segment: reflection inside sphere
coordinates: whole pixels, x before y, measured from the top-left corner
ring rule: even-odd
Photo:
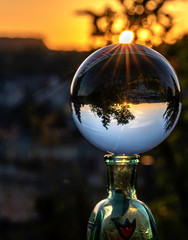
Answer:
[[[103,150],[117,154],[123,154],[130,155],[144,152],[154,147],[164,140],[170,133],[173,129],[178,119],[181,107],[181,98],[180,89],[177,77],[169,63],[159,54],[153,50],[143,46],[135,44],[114,44],[101,49],[97,51],[86,59],[75,74],[71,88],[71,102],[73,118],[77,126],[83,135],[94,145]]]

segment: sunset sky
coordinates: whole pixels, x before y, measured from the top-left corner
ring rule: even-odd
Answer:
[[[105,5],[116,7],[117,9],[116,0],[69,0],[47,0],[43,1],[33,0],[0,0],[0,37],[8,36],[11,37],[38,37],[43,38],[48,47],[54,49],[67,49],[88,50],[88,41],[90,29],[90,19],[86,16],[79,16],[75,14],[75,10],[92,9],[96,11],[101,11]],[[180,35],[184,33],[188,33],[188,0],[180,0],[173,4],[167,2],[166,7],[174,16],[176,25],[174,34]]]

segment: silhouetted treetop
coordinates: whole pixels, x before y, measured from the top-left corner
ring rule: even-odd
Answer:
[[[116,42],[118,42],[118,38],[121,32],[128,29],[133,31],[135,35],[134,42],[139,43],[150,46],[154,45],[158,45],[167,40],[167,37],[169,40],[170,31],[173,26],[173,19],[172,15],[168,14],[165,10],[164,6],[166,1],[164,0],[132,0],[128,1],[122,0],[115,0],[117,7],[108,6],[99,12],[97,12],[87,9],[77,11],[77,14],[81,15],[85,15],[89,16],[92,20],[91,29],[91,43],[92,47],[104,46],[106,44],[110,44]]]

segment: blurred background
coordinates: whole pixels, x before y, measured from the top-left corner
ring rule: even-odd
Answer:
[[[159,146],[151,151],[141,155],[141,162],[138,175],[138,198],[147,203],[155,217],[160,239],[187,239],[188,210],[187,206],[188,198],[188,144],[188,35],[188,0],[128,0],[97,0],[93,1],[79,0],[49,0],[43,1],[31,0],[27,1],[21,0],[0,0],[0,7],[0,148],[0,240],[23,240],[27,239],[64,240],[82,240],[86,239],[87,222],[91,211],[96,203],[107,196],[105,177],[106,172],[103,160],[104,153],[89,144],[78,132],[72,120],[69,102],[69,89],[74,73],[83,60],[96,49],[105,45],[118,42],[119,34],[126,29],[134,32],[134,42],[154,48],[167,58],[177,73],[182,88],[183,108],[180,119],[175,129],[168,139]]]

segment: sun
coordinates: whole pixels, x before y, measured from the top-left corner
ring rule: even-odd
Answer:
[[[129,30],[125,30],[127,31],[123,31],[120,35],[119,40],[120,43],[131,43],[132,39],[133,41],[134,36],[133,32]]]

